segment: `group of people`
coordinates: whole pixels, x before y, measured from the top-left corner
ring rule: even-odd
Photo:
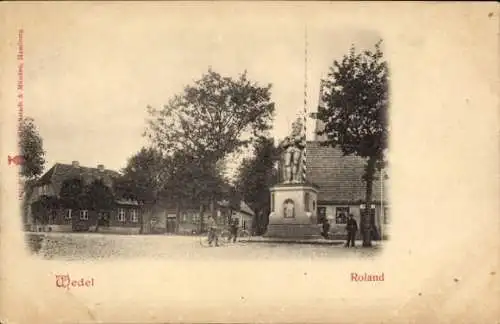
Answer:
[[[358,230],[358,225],[352,214],[349,214],[346,224],[347,239],[344,247],[355,247],[356,234]],[[217,223],[215,219],[210,215],[207,220],[208,238],[208,242],[211,247],[214,242],[215,246],[219,246],[219,237]],[[229,226],[229,230],[230,236],[228,240],[229,241],[237,242],[236,241],[238,234],[238,228],[239,224],[237,218],[235,218],[230,220]],[[323,221],[323,231],[322,233],[323,237],[328,238],[329,233],[330,225],[326,217]]]
[[[358,225],[352,214],[349,214],[346,224],[347,238],[347,240],[345,244],[345,247],[353,247],[355,246],[355,242],[356,234],[358,229]],[[324,238],[328,238],[329,234],[330,224],[326,218],[323,221],[323,230],[322,234]]]
[[[211,247],[214,242],[215,246],[219,246],[219,239],[217,223],[215,219],[210,215],[207,220],[208,238],[208,242]],[[237,218],[235,218],[230,220],[229,226],[229,230],[230,236],[227,241],[229,241],[233,240],[233,242],[236,242],[237,237],[238,233],[238,228],[239,224]]]

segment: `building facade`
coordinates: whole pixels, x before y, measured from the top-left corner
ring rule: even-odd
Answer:
[[[112,209],[99,211],[86,209],[65,208],[55,202],[60,198],[61,189],[65,180],[77,179],[81,181],[82,185],[88,185],[96,180],[100,180],[113,191],[114,180],[121,176],[116,171],[105,169],[103,165],[99,165],[95,168],[80,166],[77,161],[73,161],[72,165],[57,163],[44,174],[34,185],[31,195],[27,197],[26,220],[25,229],[29,231],[80,232],[89,231],[93,232],[128,233],[132,234],[141,232],[142,214],[142,207],[137,201],[122,199],[114,199]]]
[[[144,216],[149,219],[149,224],[145,228],[145,232],[160,234],[164,233],[188,235],[203,233],[206,231],[206,222],[209,215],[211,214],[209,206],[205,206],[200,210],[200,206],[187,206],[178,210],[170,204],[160,202],[151,210],[149,215]],[[219,227],[223,228],[228,225],[230,219],[237,219],[240,228],[251,231],[253,225],[254,213],[245,202],[240,202],[239,209],[232,209],[227,202],[222,201],[217,203],[215,207],[216,221]]]
[[[351,155],[344,156],[340,148],[334,148],[320,144],[326,138],[316,135],[313,141],[307,141],[307,179],[319,187],[317,206],[318,220],[327,219],[330,225],[330,233],[335,237],[344,238],[346,234],[345,229],[348,215],[352,214],[358,223],[358,228],[361,220],[361,214],[364,209],[370,209],[374,216],[377,236],[387,238],[389,233],[390,226],[388,196],[388,182],[386,178],[387,169],[376,173],[372,189],[372,203],[368,207],[365,202],[366,196],[366,184],[362,179],[366,162],[363,158]],[[323,129],[323,123],[316,121],[316,131]]]

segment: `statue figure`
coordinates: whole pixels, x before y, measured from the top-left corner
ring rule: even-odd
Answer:
[[[302,123],[299,117],[292,125],[292,133],[284,139],[280,145],[283,150],[283,183],[300,183],[302,179],[301,178],[301,170],[300,165],[302,152],[306,144],[304,136],[302,134]]]
[[[294,204],[292,200],[288,199],[284,202],[284,217],[287,218],[293,218],[294,216]]]

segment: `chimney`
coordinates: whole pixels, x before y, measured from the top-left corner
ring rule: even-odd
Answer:
[[[79,166],[79,162],[77,161],[72,161],[72,166],[76,168],[80,167]]]
[[[103,164],[99,164],[97,167],[99,171],[99,172],[103,172],[104,170],[104,165]]]

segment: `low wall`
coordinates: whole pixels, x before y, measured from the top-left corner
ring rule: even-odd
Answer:
[[[124,234],[139,234],[140,232],[140,227],[115,227],[109,226],[111,227],[99,227],[97,233],[105,233]],[[95,228],[92,230],[95,231]]]
[[[176,233],[183,235],[192,235],[193,233],[194,232],[198,232],[199,230],[199,226],[198,224],[186,223],[182,223],[180,224],[179,225],[178,232]]]
[[[72,226],[71,224],[59,225],[52,224],[48,225],[36,225],[32,224],[30,225],[25,227],[25,230],[31,232],[72,232]]]
[[[71,232],[72,230],[72,225],[47,225],[47,231],[52,232]]]

